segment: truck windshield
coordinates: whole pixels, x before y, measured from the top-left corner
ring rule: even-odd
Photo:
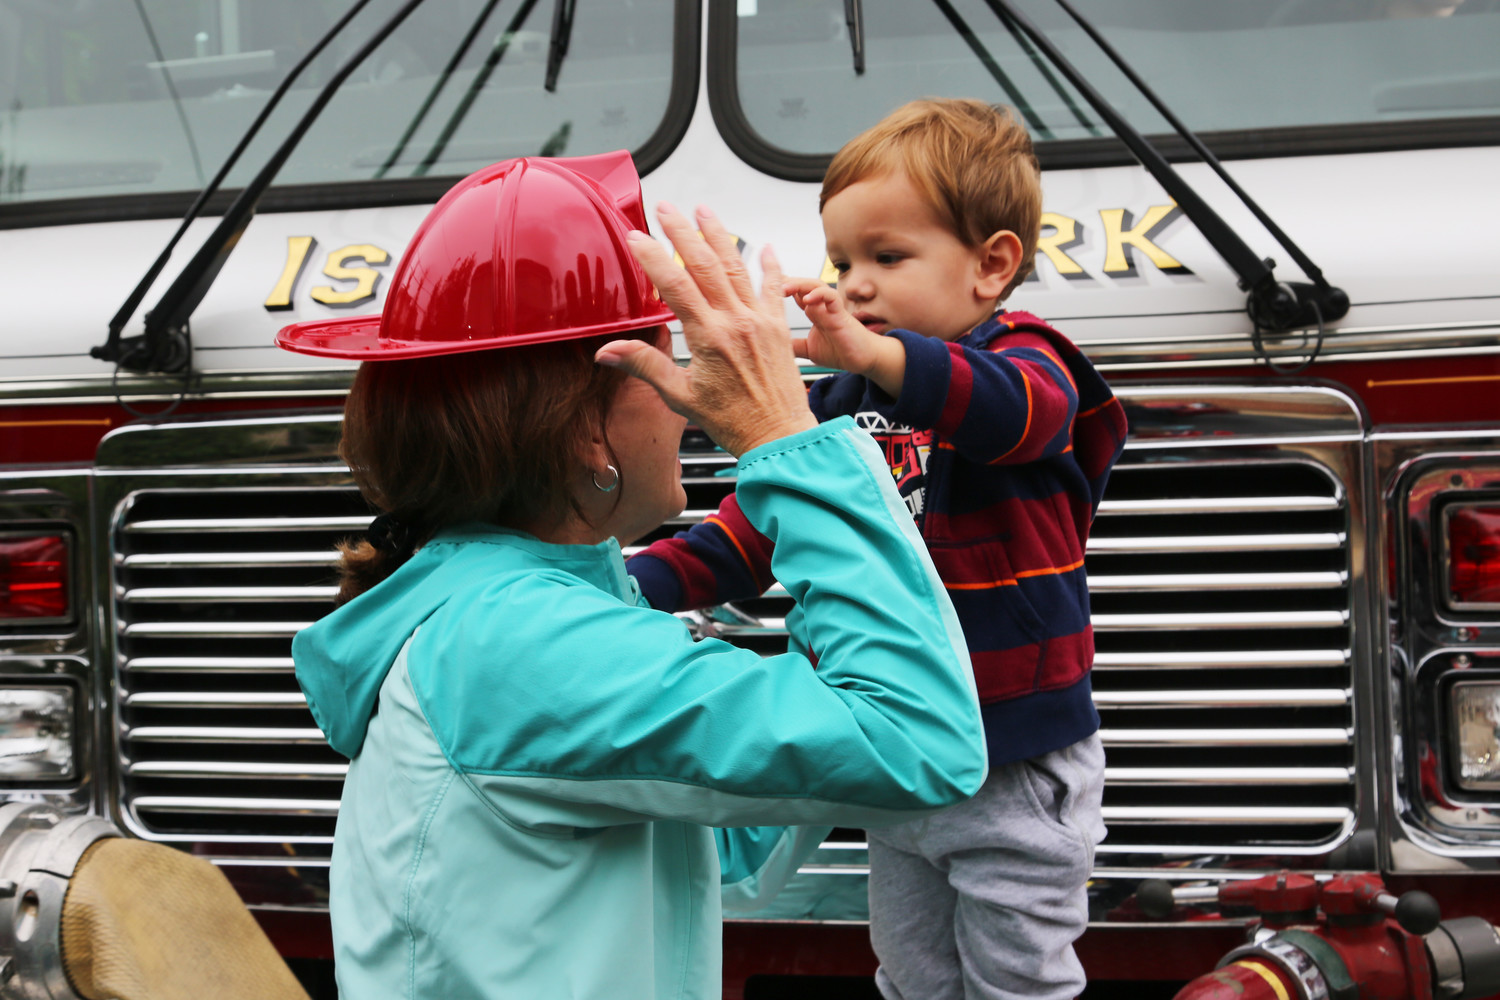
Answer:
[[[1445,117],[1500,115],[1500,0],[1275,0],[1233,3],[1198,0],[1073,0],[1193,130],[1216,133],[1318,126],[1368,126]],[[920,96],[969,96],[1014,105],[1040,141],[1082,139],[1108,134],[1091,111],[1031,48],[1013,35],[993,4],[982,0],[862,0],[866,71],[856,75],[843,5],[833,0],[737,0],[735,95],[756,138],[776,150],[824,156],[902,102]],[[1142,132],[1169,132],[1166,124],[1055,3],[1023,0],[1022,7],[1126,117]]]
[[[350,0],[0,0],[0,208],[13,203],[197,190],[211,177],[284,75],[346,9]],[[580,155],[615,149],[637,150],[661,127],[672,97],[675,0],[584,0],[578,7],[554,90],[545,89],[554,0],[431,0],[418,9],[346,82],[277,177],[279,185],[463,175],[498,159],[527,154]],[[338,67],[397,7],[397,0],[374,0],[299,79],[225,184],[237,188],[248,180]],[[474,22],[483,22],[466,53],[454,58]]]

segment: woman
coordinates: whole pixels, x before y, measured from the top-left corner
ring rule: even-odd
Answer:
[[[349,997],[706,998],[720,995],[720,904],[759,905],[833,825],[901,820],[969,797],[984,779],[985,757],[971,674],[952,610],[872,442],[847,421],[815,425],[791,354],[776,261],[767,253],[763,292],[757,297],[725,229],[702,214],[703,239],[673,210],[658,216],[687,266],[679,270],[645,230],[634,169],[622,155],[573,161],[520,160],[494,166],[464,181],[433,210],[398,268],[383,318],[288,327],[282,346],[340,356],[415,358],[369,361],[358,372],[346,408],[344,452],[365,495],[382,511],[369,541],[346,552],[345,604],[295,639],[296,672],[321,729],[351,762],[334,844],[330,899],[340,992]],[[777,542],[775,573],[799,604],[789,620],[794,650],[768,659],[715,640],[695,642],[679,620],[639,604],[619,550],[685,506],[676,450],[686,416],[739,459],[737,492],[746,515]],[[682,321],[693,364],[676,368],[648,273]]]

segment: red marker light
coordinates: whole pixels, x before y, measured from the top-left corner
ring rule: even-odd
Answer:
[[[1476,506],[1451,507],[1448,512],[1448,580],[1451,603],[1456,607],[1500,607],[1500,506]]]
[[[66,538],[56,535],[23,537],[0,537],[0,622],[19,622],[48,619],[66,619],[69,614],[68,569],[68,550]]]

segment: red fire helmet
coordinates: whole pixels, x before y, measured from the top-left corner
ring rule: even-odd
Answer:
[[[647,230],[639,178],[628,152],[620,151],[587,157],[563,158],[524,157],[493,164],[463,179],[441,199],[418,228],[395,271],[382,314],[298,323],[281,329],[276,338],[280,347],[299,353],[356,360],[392,360],[574,339],[654,327],[675,318],[628,250],[626,236],[630,229]]]

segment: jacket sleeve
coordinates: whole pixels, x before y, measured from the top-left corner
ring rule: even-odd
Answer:
[[[748,827],[713,830],[720,860],[721,902],[726,909],[744,911],[758,909],[768,904],[796,872],[801,863],[820,845],[833,828],[826,826]]]
[[[753,527],[740,509],[735,493],[728,495],[717,512],[693,527],[652,544],[626,561],[627,571],[636,578],[642,594],[654,609],[671,612],[691,610],[762,595],[774,581],[771,570],[772,542]]]
[[[988,350],[976,349],[901,330],[894,331],[906,349],[907,362],[900,396],[886,406],[888,417],[911,426],[934,431],[969,461],[990,464],[1023,464],[1060,454],[1070,446],[1072,425],[1078,404],[1078,392],[1068,369],[1045,338],[1026,333],[1013,333],[997,339]]]
[[[528,574],[523,585],[501,580],[450,600],[412,638],[411,662],[471,665],[419,670],[411,680],[429,724],[450,764],[515,800],[547,801],[573,813],[568,821],[581,827],[668,818],[713,827],[872,825],[895,822],[963,800],[979,789],[988,768],[970,661],[954,611],[873,441],[845,417],[764,446],[741,457],[737,490],[746,518],[775,544],[772,567],[797,604],[788,623],[793,649],[768,657],[712,639],[696,641],[674,616],[628,603],[557,569]]]

